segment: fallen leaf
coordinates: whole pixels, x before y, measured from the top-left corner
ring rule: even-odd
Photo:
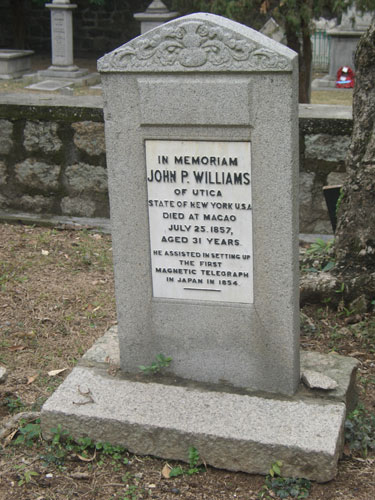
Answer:
[[[85,462],[89,462],[93,461],[96,457],[96,450],[95,448],[93,456],[89,458],[85,457],[81,455],[77,454],[77,456],[80,460]]]
[[[18,429],[14,429],[10,434],[8,434],[4,440],[3,445],[4,449],[13,439],[13,438],[18,431]]]
[[[170,477],[171,467],[166,463],[163,468],[161,472],[162,476],[167,479],[171,478]]]
[[[25,349],[26,347],[27,346],[18,345],[14,345],[16,346],[12,346],[8,348],[11,351],[20,351]]]
[[[61,369],[58,369],[49,371],[48,374],[49,376],[53,376],[52,377],[57,375],[67,370],[69,368],[65,368]]]
[[[36,379],[38,376],[38,374],[35,374],[35,375],[27,377],[27,385],[29,385],[33,383]]]

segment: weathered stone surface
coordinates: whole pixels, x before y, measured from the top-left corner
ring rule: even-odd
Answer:
[[[5,367],[0,366],[0,383],[4,383],[6,380],[8,373],[7,375],[7,371]]]
[[[2,161],[0,161],[0,185],[5,184],[6,184],[7,180],[7,171],[6,164]]]
[[[7,208],[9,205],[9,199],[3,195],[0,194],[0,208]]]
[[[355,314],[362,314],[367,312],[368,308],[368,301],[365,296],[366,295],[362,294],[355,299],[350,303],[349,308]]]
[[[332,185],[330,186],[338,185],[342,185],[345,181],[347,178],[347,174],[343,172],[331,172],[327,177],[327,185]]]
[[[118,335],[118,329],[117,324],[108,329],[106,333],[96,341],[92,347],[83,355],[82,359],[86,361],[92,361],[96,363],[105,363],[107,359],[110,359],[112,363],[116,364],[120,364],[120,355]]]
[[[323,160],[329,162],[333,162],[344,161],[350,142],[350,136],[333,136],[329,134],[314,134],[314,135],[305,135],[305,157],[308,159],[314,159]]]
[[[19,182],[26,186],[46,191],[53,190],[57,190],[59,186],[60,165],[52,165],[36,160],[38,159],[29,158],[22,162],[15,165],[16,177]]]
[[[0,152],[3,154],[8,154],[11,149],[13,145],[12,137],[13,129],[13,125],[11,121],[1,119],[0,122]]]
[[[66,215],[70,215],[80,217],[82,216],[87,217],[91,217],[94,215],[96,208],[95,201],[91,200],[84,197],[64,197],[61,202],[61,208],[62,214]]]
[[[59,424],[73,436],[88,436],[94,440],[120,444],[133,452],[187,461],[188,446],[195,446],[203,460],[214,467],[247,472],[266,474],[274,460],[283,460],[283,473],[287,476],[298,476],[325,482],[335,477],[342,444],[342,434],[345,412],[345,404],[316,401],[294,401],[262,398],[150,382],[145,383],[110,377],[105,369],[76,367],[42,408],[41,422],[44,436],[51,436],[50,429]],[[78,385],[84,391],[90,389],[94,402],[90,404],[76,404],[88,402],[77,390]]]
[[[323,354],[315,352],[305,351],[301,351],[301,372],[311,371],[328,376],[332,380],[337,383],[337,387],[329,392],[316,389],[313,392],[300,383],[299,388],[293,399],[297,400],[305,398],[315,398],[318,396],[327,400],[335,402],[342,402],[346,404],[349,410],[354,409],[357,401],[357,390],[355,384],[356,373],[359,363],[356,359],[335,354]],[[82,362],[86,365],[95,364],[107,364],[109,358],[111,363],[118,365],[120,362],[120,356],[118,334],[118,328],[115,324],[101,337],[96,342],[85,354],[82,358]]]
[[[138,372],[139,364],[148,364],[158,352],[166,352],[176,360],[170,369],[176,376],[208,383],[223,381],[234,386],[293,395],[299,383],[299,325],[297,264],[298,258],[297,210],[298,202],[297,57],[294,52],[247,27],[217,16],[201,13],[171,21],[167,27],[158,28],[108,54],[98,63],[103,72],[102,81],[105,96],[106,138],[114,248],[117,302],[119,306],[121,365],[125,371]],[[235,248],[239,254],[246,248],[252,255],[256,300],[254,304],[240,290],[253,291],[250,281],[237,288],[231,303],[211,289],[206,289],[197,300],[153,300],[153,277],[157,271],[151,263],[150,231],[145,170],[145,131],[157,141],[161,136],[172,141],[191,141],[224,142],[249,142],[251,129],[252,194],[257,204],[250,228],[250,219],[244,224],[242,234],[253,234],[254,252],[241,240]],[[179,54],[169,52],[171,45],[167,32],[183,38]],[[185,249],[194,252],[202,249],[191,240]],[[206,52],[213,39],[216,47],[215,54]],[[171,268],[181,264],[169,254]],[[222,267],[230,270],[230,263],[220,259]],[[205,201],[217,201],[209,193]],[[245,196],[250,200],[250,189]]]
[[[338,388],[338,383],[334,380],[326,375],[316,371],[312,370],[303,370],[301,377],[302,381],[306,384],[306,386],[312,389],[332,390]]]
[[[312,195],[312,189],[314,182],[315,174],[311,172],[302,172],[299,177],[300,187],[299,192],[300,208],[305,206],[311,211]]]
[[[62,142],[57,134],[58,126],[56,122],[28,121],[25,126],[24,133],[24,147],[29,151],[42,151],[46,153],[59,151],[62,145]]]
[[[71,165],[66,168],[65,174],[68,186],[73,193],[92,192],[99,192],[103,193],[107,192],[108,187],[107,172],[105,168],[98,166],[94,166],[83,163],[80,163]]]
[[[317,222],[312,225],[310,231],[315,234],[331,234],[332,232],[332,226],[329,220],[318,220]]]
[[[29,211],[36,213],[49,212],[52,210],[54,200],[51,198],[45,197],[41,195],[32,196],[28,195],[23,195],[20,199],[20,205],[24,210]]]
[[[74,136],[74,142],[77,147],[85,152],[90,155],[97,155],[105,153],[105,147],[104,124],[102,123],[85,121],[83,122],[79,122],[71,124],[75,131]]]
[[[346,406],[348,412],[356,407],[358,397],[356,385],[356,373],[360,362],[354,358],[342,356],[332,353],[328,355],[309,351],[301,351],[301,372],[314,371],[319,373],[325,375],[337,383],[337,387],[329,392],[317,389],[314,389],[313,394],[301,384],[300,391],[301,395],[312,396],[316,393],[320,396],[330,399],[337,402],[342,401]]]

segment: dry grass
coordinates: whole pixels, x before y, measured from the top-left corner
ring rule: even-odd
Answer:
[[[25,410],[38,411],[42,403],[61,382],[82,354],[115,320],[115,309],[110,236],[86,231],[56,230],[45,228],[1,224],[0,229],[0,363],[7,367],[9,376],[5,384],[0,385],[1,402],[0,415],[7,422],[12,413]],[[21,500],[111,499],[204,499],[211,500],[228,499],[255,500],[265,479],[260,476],[216,470],[209,467],[197,475],[166,479],[161,474],[165,461],[150,457],[141,457],[125,453],[120,460],[90,452],[85,456],[70,452],[59,458],[57,449],[40,439],[30,447],[13,445],[15,434],[12,442],[2,441],[0,448],[0,500]],[[325,305],[303,309],[309,320],[303,323],[302,347],[327,352],[333,349],[340,353],[359,355],[361,362],[359,378],[362,398],[369,409],[373,410],[375,399],[375,317],[369,314],[356,317],[353,325],[345,315],[332,312]],[[326,500],[345,499],[369,500],[375,497],[375,462],[372,456],[365,460],[358,456],[348,455],[340,462],[338,478],[325,485],[313,484],[309,498]],[[38,473],[22,486],[17,483],[24,478],[25,470]],[[48,371],[63,368],[68,370],[56,376],[49,376]],[[125,456],[130,463],[122,463]]]
[[[311,104],[322,104],[339,105],[343,105],[352,106],[353,90],[351,89],[334,89],[330,90],[318,90],[312,91],[311,96]]]

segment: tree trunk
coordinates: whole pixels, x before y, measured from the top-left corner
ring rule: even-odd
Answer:
[[[287,46],[298,53],[299,73],[299,103],[308,103],[310,102],[312,55],[312,45],[310,35],[309,33],[302,36],[302,41],[296,33],[294,26],[290,26],[286,23],[285,29],[287,41]]]
[[[355,58],[357,72],[353,100],[353,131],[351,143],[346,159],[346,166],[348,178],[343,187],[342,198],[338,212],[338,221],[335,246],[336,250],[336,261],[341,272],[351,272],[371,274],[375,272],[375,21],[362,37],[358,45]]]
[[[350,310],[356,310],[359,303],[362,311],[374,305],[375,293],[375,21],[361,38],[355,55],[357,72],[353,101],[353,131],[351,143],[346,159],[348,178],[343,187],[341,203],[339,200],[338,219],[335,242],[336,264],[331,273],[321,273],[317,276],[309,274],[303,276],[301,282],[301,302],[320,302],[326,298],[334,306],[340,301],[341,305],[346,304]]]

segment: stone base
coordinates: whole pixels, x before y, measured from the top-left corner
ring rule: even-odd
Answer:
[[[56,74],[55,74],[45,79],[42,78],[40,73],[33,75],[28,75],[28,77],[32,82],[32,84],[24,88],[31,90],[46,91],[54,91],[58,90],[65,94],[64,89],[76,87],[91,86],[100,83],[100,77],[99,73],[90,73],[83,75],[85,76],[71,78],[68,80],[64,79],[61,74],[58,78]]]
[[[112,328],[85,355],[79,364],[43,406],[41,416],[42,431],[45,437],[51,437],[51,429],[59,424],[74,437],[88,436],[94,440],[120,445],[135,453],[187,461],[189,446],[194,446],[205,463],[220,468],[251,473],[267,474],[271,464],[278,460],[283,460],[283,472],[284,476],[303,477],[321,482],[328,481],[335,477],[343,443],[343,428],[346,412],[346,393],[351,386],[357,363],[338,356],[328,356],[310,354],[305,361],[309,367],[314,362],[314,369],[320,371],[315,362],[321,363],[321,372],[336,377],[341,393],[335,397],[335,389],[328,397],[303,387],[293,398],[248,394],[244,391],[179,380],[172,377],[158,377],[139,375],[127,376],[119,372],[114,376],[109,368],[120,361],[116,328]]]
[[[88,74],[88,69],[81,69],[76,66],[69,66],[63,67],[55,66],[51,66],[46,70],[38,71],[38,76],[44,78],[63,78],[61,79],[81,78]]]
[[[336,87],[336,78],[331,77],[330,75],[327,75],[322,78],[317,78],[313,80],[311,86],[312,90],[316,90],[335,89]]]
[[[34,51],[30,50],[22,50],[0,49],[0,79],[12,79],[20,77],[31,69],[31,57]]]

